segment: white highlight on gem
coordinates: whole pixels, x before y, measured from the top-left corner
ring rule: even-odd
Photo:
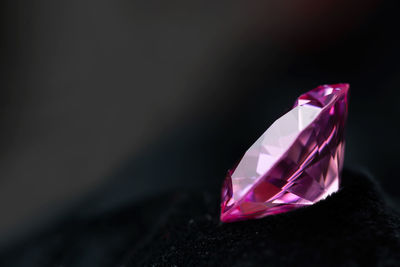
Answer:
[[[232,175],[232,188],[243,188],[243,190],[233,190],[233,198],[235,201],[242,197],[248,190],[254,182],[258,178],[272,167],[283,155],[290,147],[302,131],[310,125],[321,112],[321,108],[309,105],[306,104],[310,101],[306,101],[302,102],[299,102],[299,105],[288,112],[274,122],[252,146],[247,151]]]

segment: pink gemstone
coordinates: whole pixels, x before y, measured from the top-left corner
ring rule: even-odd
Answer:
[[[264,133],[247,151],[236,167],[228,172],[222,189],[221,221],[226,222],[258,218],[289,211],[301,207],[313,204],[325,198],[338,190],[344,155],[344,128],[347,115],[347,97],[349,84],[335,84],[333,85],[322,85],[300,96],[291,110],[273,123]]]

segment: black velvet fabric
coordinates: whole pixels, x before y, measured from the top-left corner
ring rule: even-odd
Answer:
[[[358,172],[344,170],[341,190],[315,205],[287,213],[268,217],[262,219],[223,224],[219,222],[220,188],[210,187],[195,191],[181,191],[157,197],[147,201],[121,207],[117,210],[93,216],[72,216],[53,228],[6,250],[1,255],[0,266],[400,266],[400,217],[394,202],[388,201],[372,178]]]

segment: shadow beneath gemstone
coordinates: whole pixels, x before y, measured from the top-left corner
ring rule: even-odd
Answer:
[[[399,233],[400,221],[398,214],[387,205],[379,188],[371,177],[358,172],[344,170],[342,188],[336,193],[312,206],[281,214],[260,219],[223,224],[218,221],[219,210],[215,208],[219,203],[219,195],[210,193],[182,194],[181,199],[170,215],[167,222],[149,242],[128,257],[130,264],[140,259],[140,264],[161,264],[194,265],[199,264],[218,265],[245,266],[263,265],[274,266],[307,266],[314,265],[337,266],[353,264],[360,265],[375,265],[392,262],[400,262],[398,254],[400,247]]]

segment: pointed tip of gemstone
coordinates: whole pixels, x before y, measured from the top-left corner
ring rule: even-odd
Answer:
[[[347,96],[350,84],[342,83],[340,84],[322,85],[300,96],[296,101],[292,109],[274,122],[264,133],[246,152],[236,167],[228,172],[223,185],[220,221],[227,222],[259,218],[285,212],[301,207],[311,205],[325,198],[338,190],[344,154],[344,128],[347,116]]]

